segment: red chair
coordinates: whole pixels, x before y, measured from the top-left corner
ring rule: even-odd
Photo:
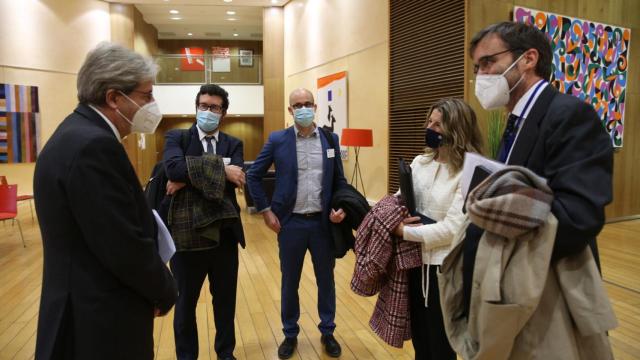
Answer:
[[[0,184],[0,220],[4,222],[6,220],[11,220],[18,223],[18,226],[23,245],[26,248],[26,244],[23,235],[20,222],[17,218],[17,185],[4,185]]]
[[[26,200],[29,200],[29,203],[32,220],[34,219],[33,208],[32,201],[34,197],[33,196],[33,195],[28,194],[26,195],[19,195],[17,196],[17,200],[18,202]],[[0,185],[8,185],[7,181],[6,176],[0,176]]]

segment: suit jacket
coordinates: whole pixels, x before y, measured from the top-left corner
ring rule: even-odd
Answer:
[[[558,220],[558,228],[553,251],[554,260],[573,254],[577,254],[587,245],[591,246],[596,262],[599,262],[596,244],[596,237],[603,227],[605,218],[604,208],[612,199],[613,148],[610,139],[593,107],[573,96],[560,93],[550,84],[542,92],[529,113],[512,151],[508,164],[524,166],[548,180],[548,184],[554,194],[552,212]]]
[[[297,161],[296,136],[293,126],[283,130],[272,132],[268,140],[247,174],[247,182],[251,195],[254,200],[257,210],[260,211],[270,206],[272,210],[282,224],[286,223],[291,216],[296,202],[298,175]],[[328,141],[320,130],[319,132],[322,147],[323,163],[321,204],[323,225],[329,231],[329,217],[332,195],[335,190],[347,185],[340,156],[339,147],[335,148],[335,158],[327,158],[327,151],[330,147]],[[275,188],[270,205],[262,185],[262,179],[272,164],[275,164]],[[338,135],[331,133],[335,144],[339,144]],[[334,180],[334,170],[337,173]]]
[[[37,359],[153,359],[153,338],[154,306],[166,312],[173,306],[177,296],[176,285],[168,269],[158,255],[156,241],[156,225],[137,178],[124,149],[107,123],[90,107],[81,104],[59,126],[44,147],[36,163],[34,179],[34,195],[44,249],[44,270],[35,355]]]
[[[185,151],[181,146],[181,135],[179,131],[168,131],[165,137],[165,146],[163,158],[168,179],[172,181],[185,182],[187,186],[191,186],[191,182],[189,178],[185,156],[201,156],[204,152],[203,146],[199,138],[199,133],[195,123],[189,130],[189,142]],[[243,143],[239,139],[219,131],[218,141],[216,145],[216,154],[226,158],[230,158],[230,164],[238,166],[242,168],[244,166],[243,153]],[[225,198],[229,199],[238,213],[238,220],[232,222],[228,229],[230,230],[235,240],[244,248],[245,244],[244,234],[240,217],[240,208],[237,202],[235,191],[236,185],[226,180],[224,193]]]

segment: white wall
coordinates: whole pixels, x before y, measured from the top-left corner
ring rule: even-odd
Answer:
[[[110,39],[110,16],[108,3],[96,0],[0,0],[0,83],[37,86],[39,90],[39,102],[41,114],[41,142],[45,143],[62,120],[73,111],[77,103],[76,92],[77,73],[88,51],[99,43]],[[0,174],[7,176],[9,181],[18,184],[19,194],[32,193],[34,163],[0,164]]]
[[[388,126],[389,20],[389,0],[293,0],[285,6],[284,22],[285,52],[285,102],[288,107],[288,94],[296,88],[303,87],[317,94],[317,79],[341,71],[347,71],[348,107],[348,128],[369,128],[373,130],[373,139],[374,147],[361,149],[359,159],[367,197],[372,200],[378,200],[387,193],[388,161]],[[350,149],[349,159],[344,162],[345,174],[349,180],[353,171],[355,156],[353,149]],[[286,125],[292,125],[292,118],[287,114]]]
[[[0,65],[63,72],[76,74],[85,57],[86,53],[99,42],[110,39],[110,18],[108,2],[94,0],[0,0]]]
[[[165,115],[191,115],[195,114],[195,97],[201,87],[198,85],[155,85],[153,89],[154,96],[164,116]],[[259,85],[224,85],[222,86],[229,94],[229,99],[230,105],[227,113],[231,115],[258,116],[263,116],[264,112],[264,105],[263,86]]]

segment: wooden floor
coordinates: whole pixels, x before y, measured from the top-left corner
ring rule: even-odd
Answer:
[[[263,225],[261,217],[242,212],[247,238],[247,249],[240,251],[240,264],[236,319],[237,344],[235,354],[238,359],[277,359],[277,347],[282,338],[279,310],[280,306],[280,274],[275,235]],[[0,359],[30,359],[34,357],[35,338],[42,274],[42,248],[37,221],[31,220],[28,204],[20,205],[22,226],[27,243],[27,249],[22,247],[17,228],[9,223],[0,226]],[[616,359],[640,359],[640,241],[640,220],[607,225],[599,239],[604,279],[621,326],[610,333]],[[376,299],[356,296],[349,288],[354,262],[353,253],[346,257],[338,261],[335,272],[337,297],[336,336],[343,348],[343,359],[413,359],[413,350],[409,341],[403,349],[390,348],[369,330],[368,321]],[[316,287],[310,260],[307,256],[300,288],[301,313],[298,351],[293,359],[310,359],[327,358],[322,351],[319,332],[316,325],[319,321],[316,308]],[[197,309],[198,326],[200,341],[200,359],[216,359],[213,347],[214,329],[210,294],[204,286]],[[157,359],[175,359],[172,317],[172,313],[157,320],[154,334]]]

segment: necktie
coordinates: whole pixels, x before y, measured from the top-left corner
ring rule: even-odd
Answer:
[[[214,151],[212,141],[214,138],[213,136],[205,136],[205,138],[207,145],[206,153],[210,154],[214,154]]]
[[[510,114],[507,121],[506,127],[503,134],[502,139],[502,145],[499,152],[498,157],[498,161],[505,163],[514,142],[518,129],[516,125],[517,121],[519,117],[514,114]]]

